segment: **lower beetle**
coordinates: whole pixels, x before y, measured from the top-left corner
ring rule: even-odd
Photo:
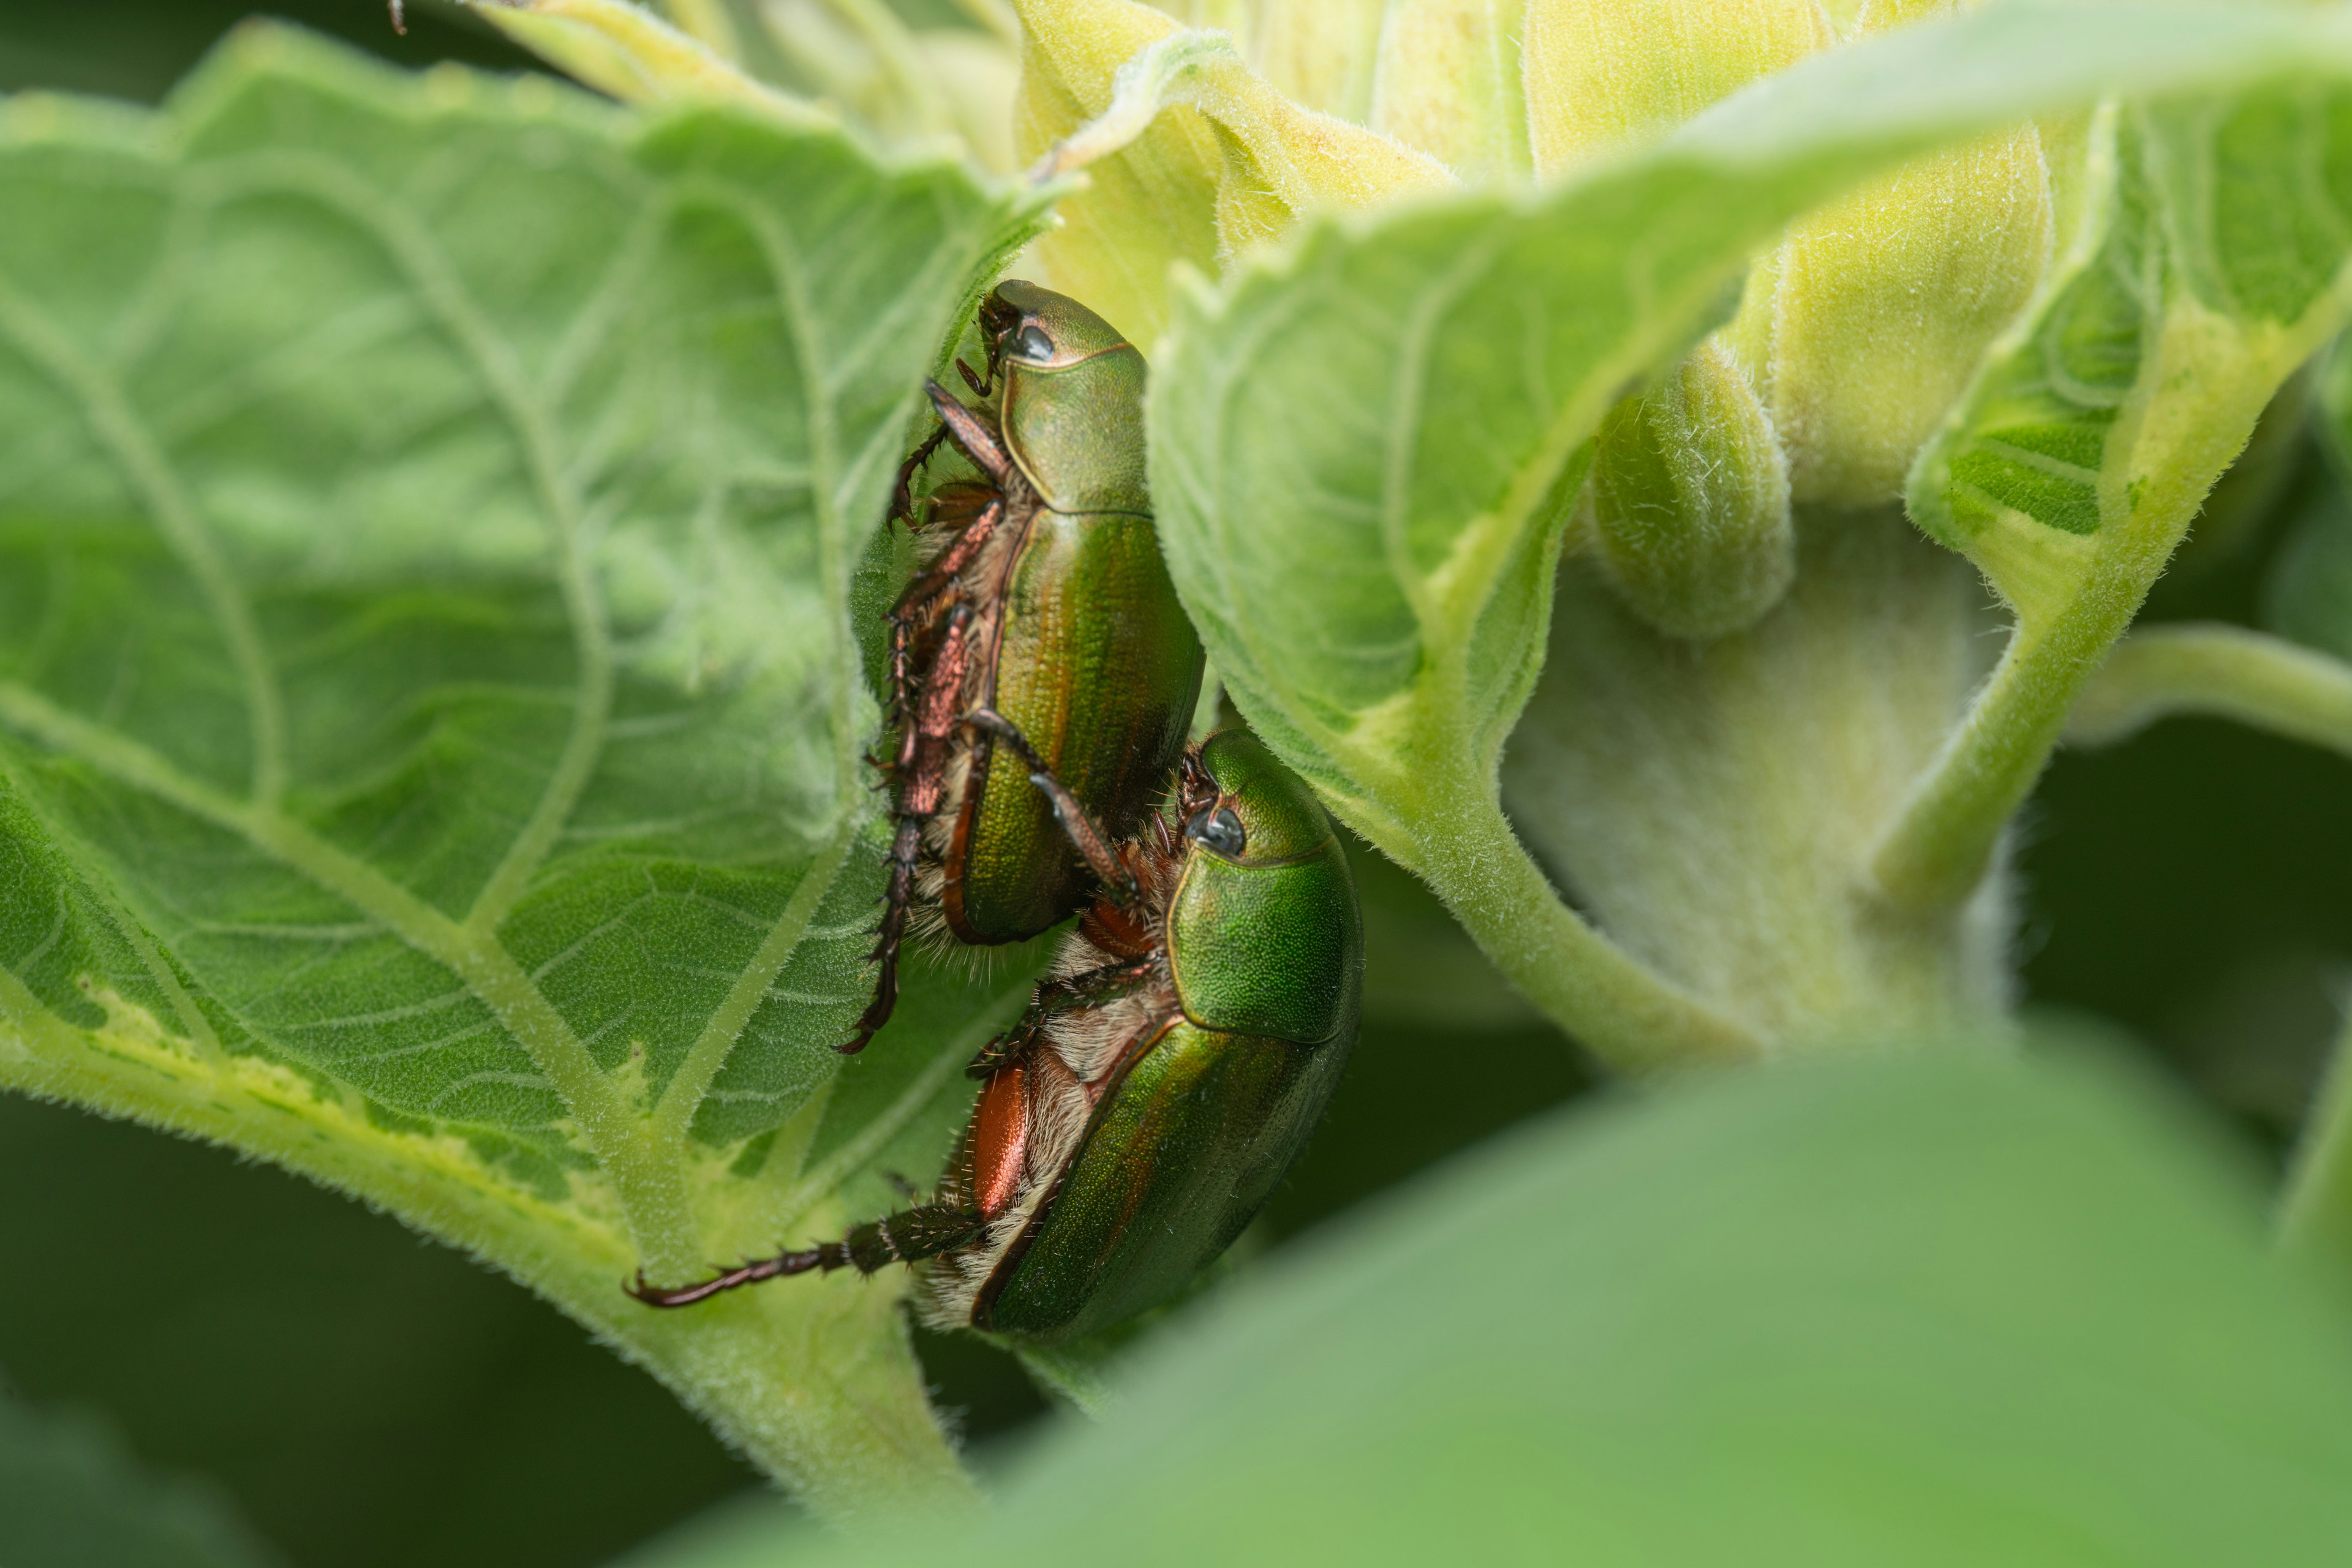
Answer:
[[[1125,842],[1107,843],[1034,755],[1025,758],[1104,889],[1070,935],[1021,1019],[981,1053],[968,1071],[984,1084],[933,1200],[854,1228],[843,1239],[751,1262],[689,1288],[656,1289],[639,1277],[632,1292],[653,1306],[684,1306],[759,1279],[851,1267],[869,1275],[893,1261],[916,1265],[922,1317],[936,1328],[969,1327],[1047,1343],[1088,1335],[1171,1299],[1233,1242],[1279,1182],[1318,1121],[1354,1042],[1361,984],[1361,931],[1353,879],[1328,819],[1304,784],[1248,734],[1228,731],[1182,754],[1171,797]]]

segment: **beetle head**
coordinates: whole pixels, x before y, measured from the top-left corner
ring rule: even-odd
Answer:
[[[1202,1026],[1319,1045],[1353,1030],[1360,979],[1361,936],[1352,878],[1330,822],[1303,782],[1246,732],[1225,731],[1186,757],[1178,789],[1186,862],[1166,919],[1171,966],[1187,1017]]]
[[[1098,315],[1073,300],[1024,280],[1010,279],[999,285],[982,303],[979,319],[995,356],[1033,368],[1063,368],[1123,345],[1127,340]]]

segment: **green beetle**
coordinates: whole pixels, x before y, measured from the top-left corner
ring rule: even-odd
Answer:
[[[861,1049],[895,1008],[898,949],[918,909],[959,942],[985,945],[1026,940],[1066,918],[1091,896],[1091,879],[1046,796],[996,764],[1007,738],[1037,758],[1102,832],[1117,839],[1131,832],[1185,742],[1202,676],[1202,647],[1178,603],[1156,542],[1144,472],[1143,358],[1107,321],[1066,298],[1017,279],[998,285],[978,310],[987,357],[985,376],[957,364],[983,405],[968,407],[934,381],[928,389],[941,425],[901,468],[892,510],[937,547],[891,612],[891,683],[898,750],[882,766],[895,787],[897,824],[884,915],[877,931],[876,992],[845,1052]],[[946,484],[917,504],[911,479],[945,439],[981,469],[982,480]]]
[[[1171,1298],[1239,1235],[1280,1180],[1317,1124],[1354,1043],[1363,950],[1356,894],[1342,847],[1312,794],[1251,736],[1225,731],[1182,756],[1172,797],[1123,844],[1087,847],[1105,889],[1069,937],[1023,1018],[971,1065],[984,1085],[933,1201],[854,1228],[845,1238],[752,1262],[691,1288],[635,1290],[655,1305],[681,1306],[758,1279],[850,1267],[869,1274],[896,1260],[916,1265],[926,1321],[1052,1342],[1093,1333]]]

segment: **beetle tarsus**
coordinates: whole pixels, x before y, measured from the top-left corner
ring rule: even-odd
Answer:
[[[858,1020],[854,1037],[837,1048],[841,1055],[856,1055],[863,1049],[892,1016],[898,996],[898,959],[910,903],[919,849],[921,818],[903,815],[894,837],[889,883],[885,897],[885,911],[877,931],[877,945],[866,956],[881,964],[874,997]]]
[[[980,1234],[987,1221],[976,1211],[953,1205],[920,1205],[856,1227],[841,1239],[745,1262],[692,1285],[657,1288],[647,1281],[642,1269],[623,1287],[625,1292],[648,1306],[669,1309],[694,1305],[737,1288],[772,1279],[818,1271],[828,1273],[850,1267],[867,1276],[894,1262],[919,1262],[965,1245]]]
[[[943,424],[932,432],[900,466],[894,488],[888,521],[906,521],[912,526],[913,515],[912,480],[915,474],[921,469],[949,434],[947,426]]]

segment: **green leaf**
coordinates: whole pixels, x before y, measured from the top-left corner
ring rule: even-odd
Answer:
[[[53,1568],[257,1568],[275,1561],[213,1495],[183,1482],[166,1482],[142,1472],[107,1430],[85,1416],[46,1416],[0,1394],[0,1562]]]
[[[966,1564],[1566,1562],[1659,1568],[1744,1562],[1844,1565],[2333,1563],[2352,1526],[2352,1363],[2335,1298],[2309,1291],[2268,1250],[2246,1170],[2171,1103],[2096,1061],[1958,1047],[1731,1075],[1559,1120],[1489,1150],[1235,1288],[1136,1363],[1120,1405],[1097,1426],[1066,1423],[1005,1479],[1003,1510],[956,1542]],[[843,1565],[937,1562],[937,1531],[818,1558]]]
[[[2002,826],[2031,788],[2078,694],[2132,618],[2282,383],[2345,321],[2352,216],[2352,73],[2340,59],[2318,80],[2303,68],[2229,94],[2197,94],[2100,112],[2090,134],[2090,195],[2081,230],[2025,313],[1993,347],[1970,389],[1916,460],[1907,487],[1911,513],[1925,530],[1975,562],[2016,611],[2017,631],[1968,721],[1878,857],[1879,881],[1905,903],[1946,901],[1976,883]]]
[[[656,1315],[619,1293],[631,1268],[672,1279],[841,1224],[845,1186],[887,1155],[925,1176],[943,1155],[965,1056],[1020,992],[1023,969],[919,980],[903,1026],[847,1068],[833,1051],[860,1007],[879,866],[876,796],[860,755],[876,723],[848,616],[853,570],[879,521],[922,372],[1032,216],[946,163],[883,165],[843,134],[714,109],[635,119],[541,79],[396,76],[286,31],[245,31],[155,115],[32,95],[0,107],[0,1082],[236,1144],[351,1190],[507,1268],[625,1348],[823,1506],[952,1476],[887,1291],[815,1284],[706,1313]]]
[[[1529,998],[1601,1052],[1625,1063],[1756,1047],[1754,1037],[1629,960],[1566,910],[1512,836],[1496,802],[1496,760],[1540,668],[1563,519],[1601,416],[1632,381],[1667,364],[1719,319],[1747,258],[1790,220],[1871,172],[1928,148],[2126,89],[2143,95],[2261,90],[2346,63],[2352,52],[2337,15],[2251,6],[2023,3],[1986,7],[1817,56],[1722,103],[1660,144],[1528,200],[1474,195],[1315,228],[1292,250],[1186,296],[1157,368],[1151,408],[1155,496],[1176,583],[1238,705],[1365,837],[1428,880]],[[2256,251],[2216,253],[2212,288],[2255,289],[2272,303],[2309,299],[2319,260],[2306,247],[2295,266],[2265,270]],[[2201,107],[2164,121],[2167,147],[2204,123]]]

